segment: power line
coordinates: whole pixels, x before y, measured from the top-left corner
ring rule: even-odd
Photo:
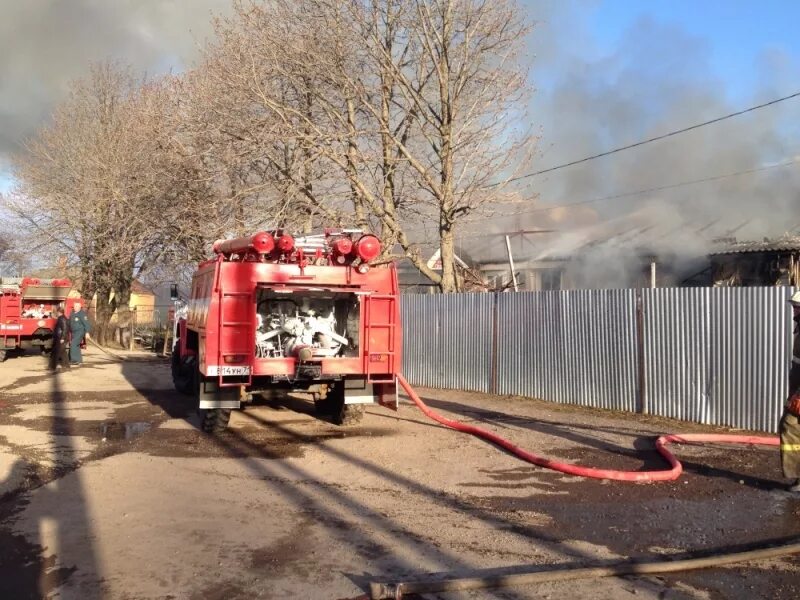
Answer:
[[[523,211],[512,213],[506,216],[514,216],[518,215],[552,211],[557,209],[589,204],[604,201],[629,197],[692,185],[720,180],[733,177],[745,175],[798,164],[800,159],[795,159],[786,162],[732,173],[709,177],[639,190],[581,201]]]
[[[487,185],[486,187],[489,188],[529,178],[586,162],[637,147],[660,140],[713,124],[785,101],[795,98],[800,96],[800,90],[798,92],[767,102],[700,123],[624,146],[538,171],[512,178],[508,180]]]

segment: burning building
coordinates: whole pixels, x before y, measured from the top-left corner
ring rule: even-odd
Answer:
[[[765,239],[759,242],[742,242],[730,240],[725,248],[710,255],[712,285],[717,287],[738,286],[774,286],[778,285],[795,286],[800,285],[800,236],[784,236],[777,239]]]

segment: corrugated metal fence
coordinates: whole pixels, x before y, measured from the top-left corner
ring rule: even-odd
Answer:
[[[775,432],[787,388],[787,373],[791,361],[792,315],[788,301],[792,288],[771,287],[767,288],[672,288],[633,290],[584,290],[493,294],[405,295],[402,300],[404,339],[403,370],[411,383],[426,386],[528,396],[556,402],[640,412],[705,423]]]
[[[491,392],[494,296],[489,294],[448,294],[444,295],[404,295],[402,299],[403,321],[403,369],[407,379],[417,385],[487,392]]]

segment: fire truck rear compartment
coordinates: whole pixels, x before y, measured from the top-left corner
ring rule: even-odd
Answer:
[[[272,289],[258,289],[256,300],[256,330],[255,351],[257,359],[284,358],[295,358],[302,362],[314,362],[324,358],[345,357],[354,357],[359,355],[360,302],[354,293],[319,290],[301,290],[286,292],[279,292]]]

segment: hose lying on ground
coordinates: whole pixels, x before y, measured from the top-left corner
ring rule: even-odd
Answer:
[[[655,443],[656,450],[670,465],[669,469],[654,471],[625,471],[593,468],[555,461],[532,453],[518,447],[508,440],[482,428],[446,418],[429,408],[420,398],[408,382],[402,375],[398,375],[398,381],[415,404],[427,417],[447,427],[485,439],[501,447],[524,461],[553,470],[572,475],[590,478],[635,482],[669,481],[677,479],[682,472],[682,465],[666,447],[671,443],[715,443],[776,446],[780,444],[778,436],[759,436],[720,434],[671,434],[660,436]]]
[[[787,542],[776,546],[768,546],[746,551],[723,553],[697,558],[681,560],[667,560],[641,563],[625,562],[605,566],[576,568],[556,568],[550,570],[487,576],[397,583],[391,584],[376,582],[370,583],[370,600],[394,599],[400,600],[404,594],[415,594],[497,588],[567,580],[578,578],[633,575],[645,575],[698,569],[777,557],[800,552],[800,539],[795,538]]]
[[[123,361],[125,360],[125,357],[119,355],[105,348],[98,343],[92,338],[86,338],[87,343],[92,345],[107,355],[112,357],[118,360]]]
[[[776,557],[800,552],[800,539],[795,538],[783,544],[763,547],[746,551],[722,553],[700,558],[635,563],[625,562],[600,567],[558,568],[550,570],[477,577],[443,579],[436,581],[405,582],[390,584],[378,582],[369,583],[371,600],[401,599],[404,593],[428,593],[506,587],[589,577],[654,574],[697,569]],[[636,482],[676,480],[682,472],[682,465],[666,447],[671,443],[722,443],[778,446],[779,437],[717,434],[672,434],[660,436],[655,443],[656,449],[671,467],[665,470],[636,472],[591,468],[550,460],[522,449],[505,439],[487,430],[444,417],[431,409],[423,402],[403,376],[398,374],[398,380],[411,399],[426,416],[447,427],[485,439],[503,448],[519,458],[533,464],[568,474],[591,478]]]

